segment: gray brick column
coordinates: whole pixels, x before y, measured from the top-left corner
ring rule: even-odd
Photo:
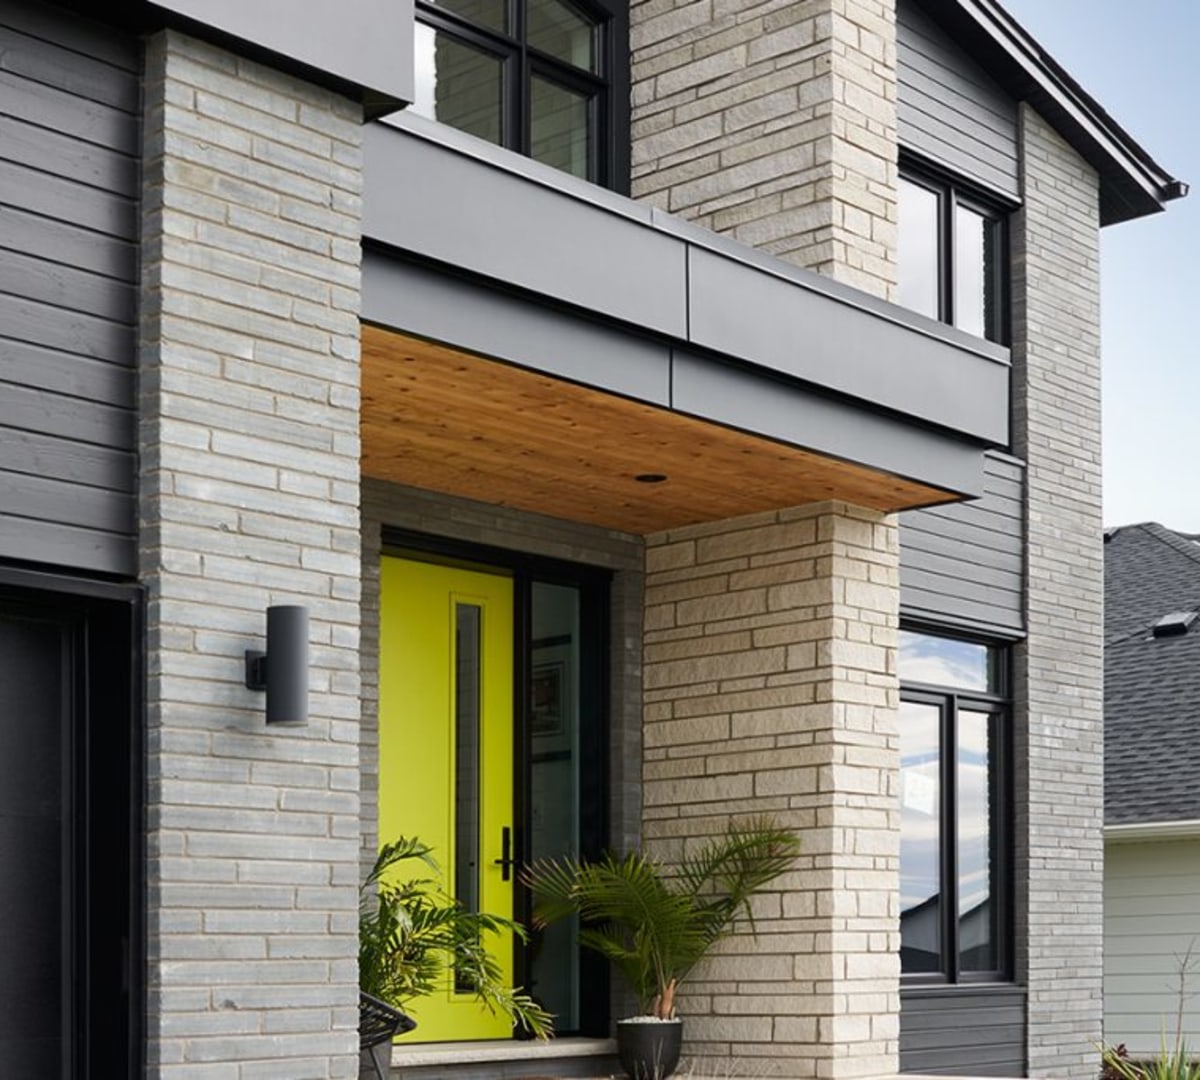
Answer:
[[[1028,461],[1028,639],[1017,651],[1017,881],[1026,885],[1017,900],[1018,975],[1028,981],[1028,1066],[1031,1077],[1094,1076],[1102,1024],[1103,716],[1100,427],[1098,178],[1095,173],[1031,108],[1021,107],[1024,206],[1013,223],[1014,449]]]
[[[351,101],[170,31],[150,40],[146,59],[142,317],[140,355],[140,572],[148,591],[148,1076],[220,1080],[332,1078],[357,1075],[357,952],[359,532],[358,340],[361,111]],[[306,728],[265,729],[263,697],[243,687],[243,649],[262,646],[265,607],[275,603],[305,603],[311,612],[310,722]]]
[[[842,1078],[891,1075],[897,1068],[899,990],[897,677],[898,545],[893,518],[831,503],[682,529],[650,537],[646,552],[644,833],[649,850],[670,863],[688,846],[722,831],[730,818],[769,814],[801,831],[803,850],[797,869],[755,903],[758,937],[739,932],[687,983],[678,1008],[685,1019],[685,1054],[773,1076]]]
[[[632,191],[634,196],[745,243],[889,299],[895,290],[897,154],[895,0],[800,0],[783,6],[748,0],[686,0],[671,7],[654,0],[636,0],[631,4],[632,88]]]

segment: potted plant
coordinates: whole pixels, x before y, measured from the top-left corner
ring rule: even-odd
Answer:
[[[632,1080],[658,1080],[671,1075],[677,1065],[682,1038],[682,1024],[675,1011],[677,988],[712,947],[728,933],[741,912],[754,930],[749,898],[791,868],[799,849],[799,838],[770,819],[758,818],[743,824],[731,822],[724,833],[670,869],[636,851],[621,857],[611,853],[596,861],[544,859],[527,868],[523,878],[535,894],[534,923],[539,927],[576,913],[581,918],[580,944],[605,955],[622,974],[637,997],[640,1015],[617,1022],[618,1051],[622,1066]]]
[[[451,969],[473,988],[475,996],[490,1010],[508,1015],[515,1024],[536,1037],[545,1038],[552,1034],[552,1016],[531,998],[504,983],[499,965],[488,950],[488,938],[507,930],[525,939],[525,928],[504,917],[469,911],[429,876],[404,876],[397,868],[414,861],[436,874],[437,866],[430,847],[415,838],[402,838],[381,848],[372,869],[360,887],[359,940],[359,977],[361,993],[403,1011],[411,1002],[436,991]],[[405,1031],[416,1025],[410,1021]]]

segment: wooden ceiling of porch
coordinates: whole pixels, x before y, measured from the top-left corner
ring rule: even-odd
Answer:
[[[371,326],[362,327],[362,471],[366,476],[637,534],[832,499],[887,511],[951,500],[947,492],[695,418]],[[634,479],[642,474],[665,474],[666,481],[649,485]]]

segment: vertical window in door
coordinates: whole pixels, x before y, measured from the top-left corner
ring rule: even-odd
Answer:
[[[532,860],[580,854],[581,845],[580,630],[580,591],[577,587],[534,582],[531,591],[531,644],[530,699],[527,710],[530,732],[530,855]],[[531,988],[538,999],[556,1016],[556,1028],[570,1032],[580,1028],[578,927],[575,919],[560,921],[536,935],[531,954]]]
[[[481,609],[476,605],[457,603],[455,607],[455,650],[454,673],[455,759],[454,896],[467,911],[480,911],[480,839],[479,830],[480,808],[480,769]],[[456,975],[455,990],[469,993],[474,987],[460,975]]]

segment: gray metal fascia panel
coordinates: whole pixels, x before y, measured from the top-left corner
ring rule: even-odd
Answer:
[[[512,295],[367,249],[363,263],[362,316],[364,320],[585,385],[660,406],[669,405],[670,381],[670,351],[668,345]]]
[[[395,107],[414,98],[414,0],[351,0],[347,3],[318,0],[154,0],[156,6],[361,87]]]
[[[693,246],[689,247],[689,339],[692,344],[756,364],[797,379],[997,445],[1008,443],[1009,369],[1008,364],[949,340],[945,334],[915,331],[862,305],[853,305],[803,287],[739,260]]]
[[[678,411],[967,496],[976,497],[984,493],[984,457],[982,448],[945,434],[792,385],[763,373],[676,348],[672,356],[672,407]]]
[[[649,213],[626,199],[630,213],[617,212],[597,200],[579,198],[567,186],[531,180],[526,175],[383,123],[365,129],[364,237],[649,330],[681,338],[686,336],[686,243],[649,226]]]

